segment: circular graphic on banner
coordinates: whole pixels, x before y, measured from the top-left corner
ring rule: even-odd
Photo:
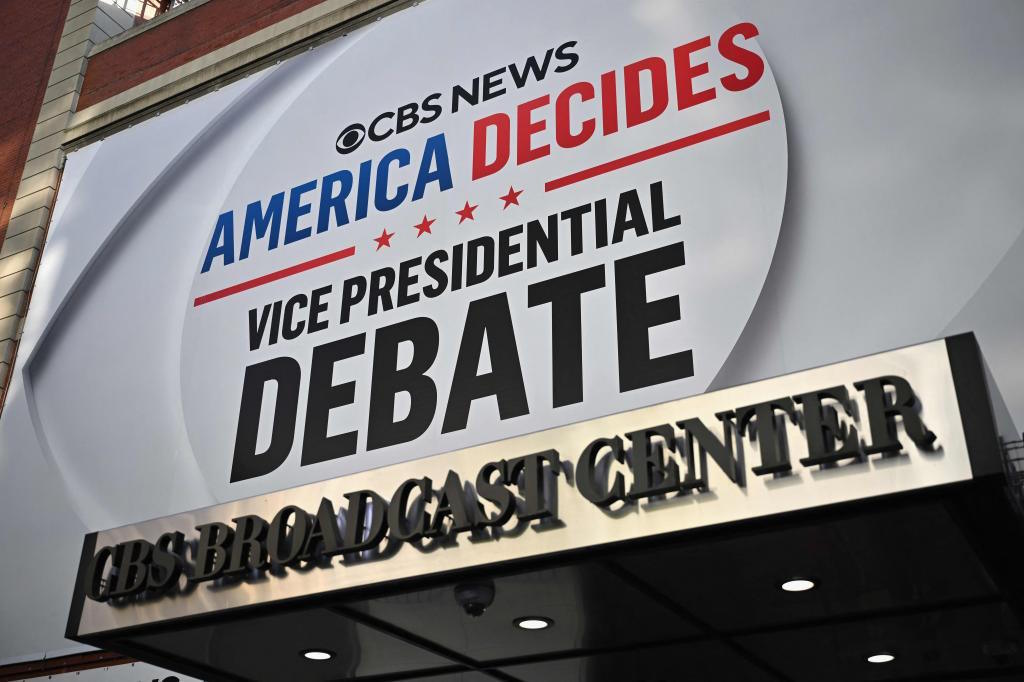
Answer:
[[[785,201],[787,154],[782,104],[754,25],[714,2],[451,2],[432,0],[291,60],[246,97],[284,98],[281,82],[306,83],[243,153],[250,157],[218,215],[211,215],[186,314],[182,352],[182,401],[190,442],[213,492],[222,498],[243,496],[443,452],[703,392],[715,376],[745,326],[772,262]]]

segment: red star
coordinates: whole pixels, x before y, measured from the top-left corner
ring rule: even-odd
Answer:
[[[459,224],[462,224],[466,220],[474,220],[473,212],[478,208],[478,205],[470,205],[467,200],[464,207],[455,213],[460,216]]]
[[[522,194],[524,190],[515,191],[511,185],[507,194],[498,198],[504,201],[503,210],[508,208],[511,205],[519,205],[518,197]]]
[[[425,214],[422,221],[418,224],[413,227],[418,230],[417,234],[417,238],[425,233],[432,234],[431,225],[437,220],[428,220]]]
[[[376,250],[380,251],[379,250],[383,247],[391,247],[390,240],[394,235],[394,233],[389,233],[385,228],[379,237],[373,238],[373,241],[377,242]]]

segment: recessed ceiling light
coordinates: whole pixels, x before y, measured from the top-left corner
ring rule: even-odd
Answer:
[[[335,656],[334,652],[326,650],[318,650],[315,649],[311,650],[302,651],[302,656],[308,660],[317,661],[323,661],[331,659]]]
[[[805,578],[792,578],[782,583],[780,586],[783,591],[790,592],[802,592],[810,590],[814,588],[816,584],[813,580]]]
[[[867,662],[875,664],[882,664],[891,662],[896,659],[893,654],[885,652],[880,652],[867,657]]]
[[[553,624],[553,620],[544,617],[530,616],[516,619],[515,624],[518,627],[525,630],[542,630],[548,628]]]

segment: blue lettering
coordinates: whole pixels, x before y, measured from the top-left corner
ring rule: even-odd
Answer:
[[[453,181],[445,135],[441,133],[428,138],[425,142],[414,182],[391,181],[393,172],[402,177],[401,169],[411,166],[411,151],[406,148],[396,148],[383,155],[374,169],[374,160],[370,159],[360,162],[357,174],[350,170],[339,170],[272,195],[269,199],[254,201],[246,205],[239,251],[235,250],[234,213],[230,211],[219,215],[200,272],[208,272],[218,256],[225,266],[248,258],[255,242],[260,240],[268,251],[275,250],[282,242],[286,245],[311,237],[314,227],[317,234],[328,232],[335,225],[340,227],[367,217],[371,204],[377,212],[389,212],[399,207],[408,200],[417,201],[423,198],[429,186],[436,183],[440,193],[452,189]],[[354,215],[349,212],[348,199],[356,192]],[[308,196],[319,187],[319,198]],[[316,216],[312,216],[314,207],[318,208]],[[282,241],[282,220],[284,224]]]
[[[369,190],[372,160],[365,160],[360,165],[357,200],[356,213],[356,221],[361,220],[367,216],[369,194]]]
[[[425,146],[414,189],[412,200],[416,201],[422,198],[427,184],[431,182],[438,182],[442,192],[451,189],[453,185],[445,136],[441,133],[427,139]],[[430,169],[436,162],[436,169],[432,171]]]
[[[261,201],[254,201],[247,206],[239,255],[239,260],[245,260],[249,255],[251,241],[254,235],[257,240],[266,237],[269,227],[268,251],[277,248],[279,235],[284,196],[284,191],[272,196],[268,202],[266,212],[262,212]]]
[[[391,164],[396,161],[399,167],[406,167],[410,162],[410,154],[408,150],[403,148],[398,148],[390,152],[383,157],[377,167],[375,189],[375,208],[381,212],[386,212],[398,207],[405,199],[408,193],[408,185],[404,184],[397,186],[394,197],[388,197],[388,179]]]
[[[329,229],[330,213],[334,211],[336,225],[341,226],[346,225],[349,221],[347,209],[345,202],[352,188],[353,180],[352,173],[347,170],[342,170],[326,176],[322,179],[317,228],[317,233],[323,233]],[[335,185],[340,185],[340,189],[337,194],[332,193]]]
[[[302,203],[302,194],[311,191],[317,187],[317,181],[313,180],[292,188],[289,197],[288,214],[284,239],[286,245],[309,237],[312,233],[312,226],[308,225],[300,229],[297,228],[298,219],[310,213],[312,209],[312,203]]]
[[[223,259],[224,265],[231,264],[234,260],[233,211],[220,214],[218,218],[204,262],[201,272],[205,273],[210,269],[213,259],[220,255]]]

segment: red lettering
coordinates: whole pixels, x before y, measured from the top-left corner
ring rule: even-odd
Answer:
[[[668,57],[650,56],[601,74],[598,82],[584,81],[573,83],[556,94],[544,95],[519,104],[514,114],[497,113],[481,118],[473,124],[472,179],[477,180],[501,171],[510,163],[514,136],[516,164],[522,165],[550,155],[552,146],[563,149],[577,148],[593,140],[599,125],[604,136],[654,120],[668,111],[671,86]],[[753,87],[765,73],[766,65],[761,55],[742,45],[759,34],[753,23],[743,22],[729,28],[715,42],[710,34],[674,48],[671,57],[678,110],[683,110],[718,98],[716,78],[727,91],[738,91]],[[724,61],[736,65],[736,73],[712,74],[708,55],[700,51],[713,49],[715,44]],[[623,100],[624,124],[620,124],[620,94]],[[707,77],[707,86],[702,89],[701,77]],[[620,74],[623,87],[618,87]]]
[[[534,121],[531,116],[535,110],[548,104],[550,100],[550,95],[544,95],[519,105],[517,109],[517,164],[520,165],[545,156],[550,153],[550,146],[546,144],[538,147],[531,147],[531,137],[547,129],[546,120],[542,119]]]
[[[593,84],[586,82],[579,82],[569,86],[559,94],[556,100],[556,143],[563,148],[570,148],[584,144],[594,133],[596,129],[596,122],[594,118],[585,119],[581,125],[581,131],[575,134],[571,132],[571,122],[570,107],[571,99],[575,96],[579,96],[580,100],[585,102],[591,100],[596,96]]]
[[[673,52],[677,95],[677,105],[680,110],[714,99],[716,95],[715,88],[711,88],[695,93],[693,87],[693,80],[697,77],[709,73],[709,67],[707,61],[696,64],[691,63],[691,55],[696,51],[710,47],[711,42],[709,35],[699,39],[675,48]]]
[[[626,106],[626,126],[630,127],[650,121],[662,114],[668,106],[667,66],[664,60],[658,57],[651,57],[627,65],[624,69],[624,79]],[[650,106],[644,110],[641,95],[640,75],[645,72],[650,74],[652,99]]]
[[[613,70],[602,75],[600,81],[601,85],[602,107],[602,134],[605,136],[617,132],[618,126],[617,94],[616,87],[616,74]]]
[[[500,112],[480,119],[474,122],[473,143],[472,179],[476,180],[494,173],[502,169],[508,162],[510,155],[510,129],[511,123],[508,115]],[[494,161],[487,162],[487,143],[488,129],[495,129],[496,148]]]
[[[748,40],[759,35],[755,24],[744,22],[727,29],[720,38],[718,42],[718,50],[724,58],[746,68],[747,74],[743,79],[734,74],[724,76],[721,80],[722,86],[731,91],[740,91],[753,86],[759,81],[764,72],[764,62],[760,55],[754,52],[735,44],[735,37],[740,36]]]

